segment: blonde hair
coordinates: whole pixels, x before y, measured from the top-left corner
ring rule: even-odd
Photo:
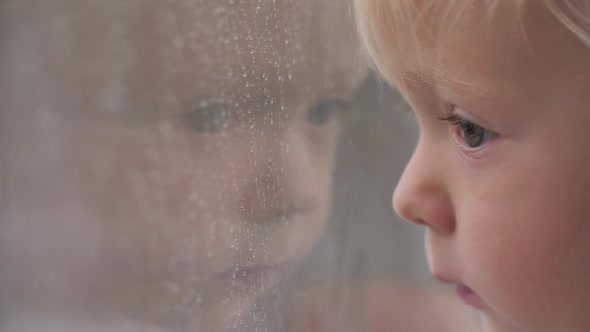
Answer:
[[[553,13],[555,17],[579,38],[586,46],[590,47],[590,0],[543,0],[547,8]]]
[[[410,65],[419,66],[423,61],[420,50],[424,43],[430,42],[435,29],[438,33],[442,29],[451,30],[464,14],[470,10],[476,10],[482,5],[488,15],[483,17],[489,18],[493,16],[495,9],[503,0],[354,0],[354,12],[359,34],[371,63],[380,74],[387,80],[391,82],[390,74],[395,72],[401,61],[410,62]],[[518,18],[525,4],[541,4],[562,24],[587,46],[590,47],[590,0],[510,0],[514,7],[514,17]],[[427,19],[431,29],[424,28]],[[412,55],[404,57],[404,52]],[[405,33],[395,33],[403,30]]]

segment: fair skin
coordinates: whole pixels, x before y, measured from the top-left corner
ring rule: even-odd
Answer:
[[[423,67],[410,66],[401,58],[397,72],[388,73],[413,109],[421,130],[418,144],[395,191],[393,202],[395,210],[405,219],[426,227],[426,244],[429,266],[434,276],[444,281],[469,287],[472,291],[465,300],[480,311],[484,332],[545,332],[562,331],[581,332],[590,330],[590,209],[588,202],[590,179],[588,168],[590,157],[588,124],[590,120],[590,51],[564,27],[538,2],[530,1],[518,15],[509,1],[500,1],[490,22],[481,18],[487,2],[482,1],[464,13],[446,36],[433,34],[422,50]],[[452,116],[468,120],[462,124],[448,124],[438,118]],[[436,29],[437,17],[423,20],[432,24],[430,32],[446,30]]]
[[[2,289],[11,292],[0,304],[1,311],[29,319],[47,313],[67,322],[81,321],[84,329],[98,324],[125,321],[144,328],[217,331],[241,327],[264,294],[272,293],[306,255],[324,228],[330,206],[331,174],[339,127],[338,115],[359,80],[352,67],[355,45],[329,36],[342,32],[343,11],[334,16],[322,1],[303,6],[289,0],[276,5],[251,1],[222,6],[219,1],[103,1],[90,3],[71,0],[52,2],[27,0],[2,2],[3,52],[0,62],[3,111],[0,117],[3,186],[0,231],[0,254]]]
[[[371,332],[394,331],[427,332],[435,331],[440,332],[472,332],[477,330],[478,324],[477,317],[474,312],[466,310],[448,291],[440,288],[389,280],[377,280],[373,279],[368,281],[350,280],[346,282],[332,281],[328,287],[313,287],[303,293],[299,294],[300,299],[296,306],[292,308],[286,325],[290,327],[286,332],[304,331],[309,332],[329,332],[334,331],[351,332],[362,331]]]

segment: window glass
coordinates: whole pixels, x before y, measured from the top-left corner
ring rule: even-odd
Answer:
[[[401,113],[391,112],[400,99],[373,77],[366,78],[348,7],[344,0],[100,0],[7,0],[0,3],[0,311],[0,331],[309,331],[317,318],[327,331],[343,331],[343,314],[353,321],[352,330],[365,330],[367,322],[357,305],[367,291],[355,286],[383,279],[394,289],[408,290],[403,281],[427,281],[419,230],[395,222],[390,202],[391,191],[415,141],[416,127]]]

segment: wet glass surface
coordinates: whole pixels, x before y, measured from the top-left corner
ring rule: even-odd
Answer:
[[[400,104],[398,97],[371,77],[362,62],[346,1],[248,0],[101,0],[8,0],[0,3],[0,99],[3,107],[0,113],[0,331],[311,331],[314,304],[332,311],[318,311],[325,331],[343,331],[343,316],[353,320],[348,329],[362,331],[370,324],[359,310],[365,290],[351,290],[369,279],[428,282],[419,229],[395,223],[389,197],[417,136],[415,127],[405,114],[390,112]],[[414,295],[405,286],[392,287]]]

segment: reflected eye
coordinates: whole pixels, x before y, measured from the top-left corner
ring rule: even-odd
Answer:
[[[319,126],[323,126],[329,123],[332,118],[345,111],[349,109],[349,103],[343,100],[332,98],[334,99],[327,99],[321,100],[311,107],[307,115],[307,121],[314,125]]]
[[[226,105],[218,103],[216,104],[210,104],[206,102],[201,102],[196,108],[196,109],[183,115],[182,118],[183,123],[192,130],[200,133],[209,134],[219,133],[224,129],[228,127],[230,119],[230,111]]]
[[[492,140],[496,138],[498,134],[492,131],[482,127],[474,123],[469,121],[458,115],[455,114],[448,117],[444,117],[440,119],[448,122],[457,128],[458,133],[461,137],[461,139],[467,146],[467,147],[475,149],[481,146],[487,142]]]

